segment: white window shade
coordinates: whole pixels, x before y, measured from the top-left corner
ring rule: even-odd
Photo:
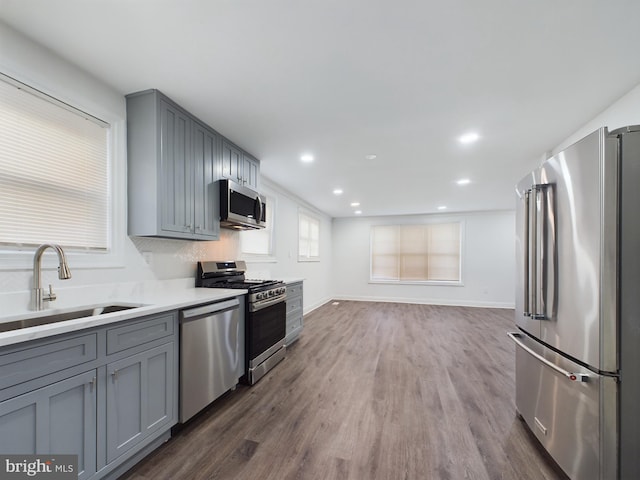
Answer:
[[[264,229],[240,231],[239,235],[240,239],[240,251],[246,259],[257,260],[273,256],[273,237],[275,217],[276,201],[275,197],[266,196],[266,204],[267,206],[265,215],[266,225]]]
[[[303,212],[299,212],[299,244],[298,261],[318,261],[320,256],[320,220]]]
[[[110,211],[108,161],[109,129],[107,125],[58,102],[0,80],[0,245],[38,245],[44,243],[56,243],[71,249],[107,250],[109,246],[109,225]]]
[[[371,281],[424,282],[428,281],[441,282],[461,282],[461,276],[461,227],[459,222],[441,224],[373,226],[371,233]]]

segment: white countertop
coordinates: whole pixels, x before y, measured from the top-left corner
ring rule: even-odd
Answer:
[[[102,305],[120,304],[142,306],[127,310],[4,332],[0,332],[0,347],[102,325],[143,316],[220,300],[246,294],[247,290],[239,289],[195,288],[193,279],[172,280],[138,283],[134,282],[126,283],[97,285],[64,289],[60,288],[56,291],[57,300],[51,303],[46,310],[37,312],[29,310],[30,292],[21,292],[0,294],[0,323],[22,320]]]

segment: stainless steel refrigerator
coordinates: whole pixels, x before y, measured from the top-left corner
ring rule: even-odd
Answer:
[[[509,334],[516,343],[516,408],[537,439],[570,478],[576,480],[640,479],[640,125],[611,131],[601,128],[549,159],[517,184],[516,247],[516,332]]]

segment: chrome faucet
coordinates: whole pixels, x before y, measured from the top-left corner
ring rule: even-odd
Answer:
[[[57,298],[50,283],[48,294],[44,294],[44,290],[41,286],[41,259],[44,252],[48,247],[55,250],[58,256],[59,263],[58,270],[58,278],[62,280],[71,278],[71,273],[68,266],[64,252],[59,245],[51,244],[44,244],[39,246],[34,255],[33,272],[32,307],[33,310],[43,310],[45,301],[53,301]]]

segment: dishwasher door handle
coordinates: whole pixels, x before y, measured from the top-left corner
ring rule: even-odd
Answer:
[[[182,318],[186,320],[192,319],[212,314],[216,314],[239,307],[240,302],[236,297],[234,299],[222,302],[214,303],[191,309],[182,311]]]

